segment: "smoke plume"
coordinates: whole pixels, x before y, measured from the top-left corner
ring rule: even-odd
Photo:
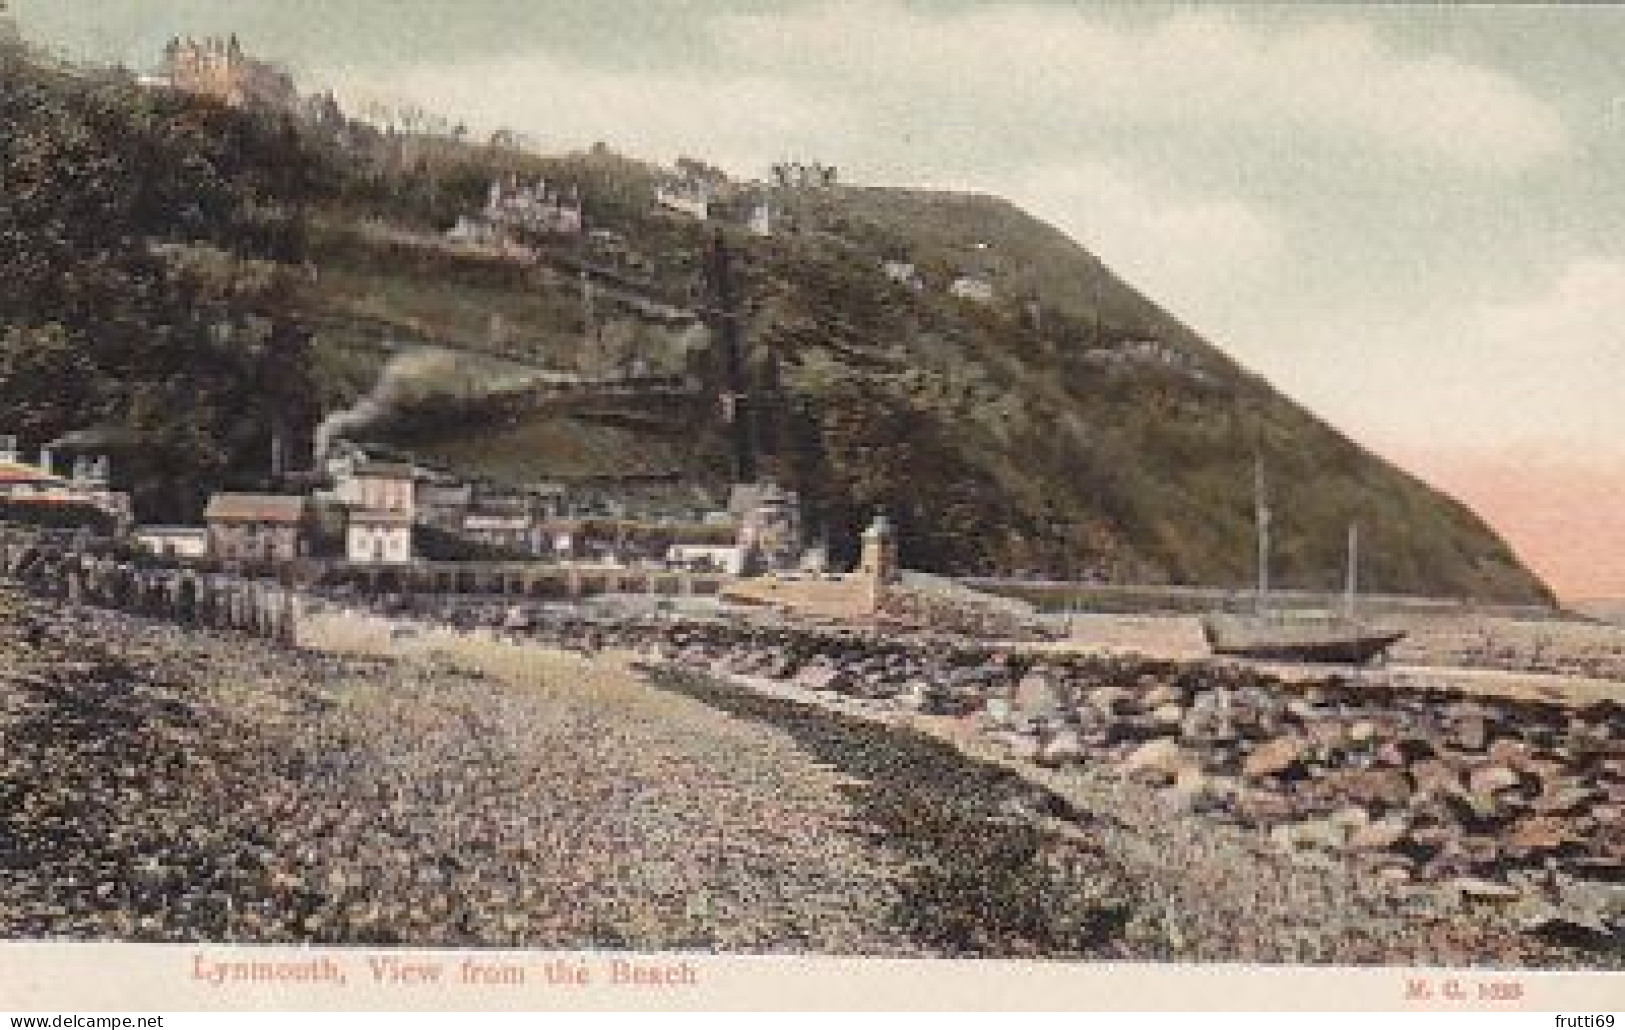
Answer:
[[[314,431],[314,457],[318,466],[327,456],[334,441],[353,432],[375,426],[403,405],[437,390],[436,381],[457,370],[455,358],[448,352],[434,348],[418,348],[392,356],[380,372],[372,390],[349,407],[328,414]]]
[[[380,372],[372,390],[349,407],[326,415],[314,433],[314,457],[318,466],[327,457],[335,440],[374,427],[434,396],[449,396],[472,400],[522,389],[543,382],[572,381],[577,377],[511,365],[498,359],[465,355],[437,347],[418,347],[392,356]]]

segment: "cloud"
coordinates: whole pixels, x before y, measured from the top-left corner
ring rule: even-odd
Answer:
[[[803,154],[829,159],[873,179],[917,175],[922,164],[945,176],[1058,163],[1128,145],[1144,148],[1171,162],[1317,163],[1326,170],[1387,155],[1474,173],[1517,173],[1565,153],[1571,142],[1555,109],[1504,73],[1443,54],[1407,54],[1362,25],[1336,20],[1267,26],[1224,12],[1202,11],[1135,17],[1055,6],[987,5],[952,13],[927,12],[890,0],[817,4],[771,14],[717,12],[683,25],[687,48],[655,47],[646,38],[636,53],[571,52],[563,41],[545,37],[523,50],[459,58],[409,69],[336,69],[328,77],[343,86],[391,87],[428,105],[532,130],[545,139],[617,138],[661,151],[702,146],[754,173],[778,158]]]
[[[1489,306],[1478,319],[1484,338],[1491,344],[1532,359],[1569,364],[1583,370],[1625,369],[1625,262],[1588,256],[1571,262],[1544,293],[1521,302]]]
[[[1441,54],[1406,55],[1357,23],[1339,21],[1266,28],[1222,12],[1182,12],[1132,24],[1061,7],[989,6],[950,15],[932,15],[891,2],[830,4],[787,15],[733,15],[716,21],[720,50],[759,69],[821,82],[829,90],[872,98],[873,104],[918,103],[923,119],[956,117],[968,108],[993,117],[982,119],[992,131],[1036,121],[1048,134],[1068,126],[1123,126],[1189,132],[1197,129],[1326,142],[1338,148],[1365,147],[1469,170],[1514,171],[1534,166],[1568,149],[1566,129],[1554,108],[1500,72]]]
[[[454,118],[467,119],[476,129],[517,128],[532,134],[544,151],[580,148],[600,140],[634,155],[669,161],[679,155],[699,156],[739,173],[761,173],[786,146],[806,145],[835,131],[841,119],[839,109],[781,79],[745,72],[695,75],[680,69],[605,69],[585,66],[541,50],[518,55],[469,63],[422,66],[405,70],[334,69],[322,78],[353,111],[367,99],[400,98]]]
[[[1020,175],[1009,187],[1010,198],[1068,233],[1125,278],[1174,311],[1199,323],[1219,317],[1232,305],[1271,280],[1288,248],[1286,232],[1268,212],[1237,199],[1194,196],[1150,186],[1111,166],[1082,162],[1045,167]]]
[[[1286,390],[1340,425],[1361,430],[1361,437],[1384,449],[1411,449],[1419,445],[1486,451],[1533,447],[1546,454],[1567,454],[1625,464],[1625,407],[1617,402],[1620,370],[1625,367],[1625,260],[1589,255],[1568,260],[1517,300],[1444,309],[1415,316],[1364,308],[1304,325],[1302,352],[1261,357],[1259,362]]]

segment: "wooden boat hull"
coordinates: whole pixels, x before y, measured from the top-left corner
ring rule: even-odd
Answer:
[[[1203,620],[1203,630],[1210,648],[1215,654],[1270,661],[1363,665],[1373,661],[1406,635],[1404,631],[1379,629],[1344,619],[1306,619],[1224,616],[1209,616]]]

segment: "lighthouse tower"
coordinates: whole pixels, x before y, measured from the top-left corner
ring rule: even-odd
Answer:
[[[886,586],[896,581],[899,573],[897,541],[894,527],[884,513],[877,513],[872,523],[862,534],[860,558],[858,573],[866,582],[870,595],[870,604],[873,611],[879,611]]]

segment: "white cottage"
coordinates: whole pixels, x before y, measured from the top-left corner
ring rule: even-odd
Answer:
[[[410,562],[413,556],[411,515],[396,511],[355,510],[350,513],[346,531],[346,555],[350,562],[360,564],[402,564]]]

